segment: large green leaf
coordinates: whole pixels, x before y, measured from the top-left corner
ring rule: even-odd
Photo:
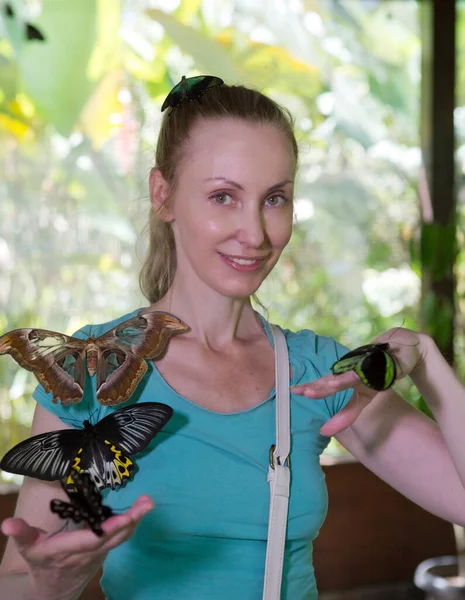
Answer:
[[[288,93],[290,91],[297,96],[308,102],[313,100],[321,91],[321,74],[318,69],[294,58],[285,48],[278,46],[271,46],[253,41],[240,56],[247,79],[253,82],[253,87],[266,88]]]
[[[65,136],[70,134],[83,107],[97,82],[88,76],[88,65],[96,39],[97,30],[96,26],[97,4],[96,0],[66,0],[66,6],[56,0],[43,0],[42,12],[35,22],[46,38],[44,42],[23,45],[22,51],[18,57],[23,89],[33,101],[39,114]]]
[[[180,22],[176,19],[160,10],[156,9],[146,11],[149,16],[160,23],[164,28],[169,37],[177,44],[182,51],[191,55],[195,62],[196,69],[202,71],[206,74],[213,74],[220,75],[228,83],[249,83],[239,64],[235,61],[233,55],[228,52],[219,42],[207,37],[196,30]]]

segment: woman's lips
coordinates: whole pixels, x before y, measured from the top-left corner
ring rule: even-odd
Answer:
[[[243,259],[234,258],[223,254],[219,253],[220,257],[228,264],[233,268],[238,271],[245,272],[250,272],[258,270],[261,267],[265,260],[264,258],[255,260]]]

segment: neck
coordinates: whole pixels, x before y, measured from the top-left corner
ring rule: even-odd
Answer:
[[[155,310],[161,310],[169,312],[180,318],[189,325],[190,331],[182,335],[184,339],[192,338],[211,350],[225,348],[237,340],[246,341],[250,338],[255,337],[262,331],[262,326],[251,304],[250,297],[233,299],[222,296],[210,289],[201,292],[197,290],[193,293],[183,289],[174,282],[165,296],[151,307]]]

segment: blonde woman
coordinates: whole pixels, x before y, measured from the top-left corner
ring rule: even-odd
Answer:
[[[18,600],[73,600],[80,597],[85,586],[103,563],[102,587],[108,600],[238,600],[259,600],[262,595],[268,522],[269,492],[266,478],[269,448],[275,437],[275,391],[274,352],[269,323],[252,308],[251,299],[278,261],[292,234],[294,184],[299,156],[289,113],[263,94],[241,86],[218,85],[198,97],[184,97],[177,106],[165,112],[150,180],[150,247],[139,281],[152,309],[171,312],[189,325],[190,331],[171,339],[166,355],[151,368],[130,402],[159,401],[172,406],[174,415],[157,437],[156,447],[137,458],[138,471],[125,487],[105,494],[104,502],[114,509],[129,509],[103,523],[104,536],[100,539],[89,530],[65,531],[48,538],[45,532],[57,531],[63,524],[49,509],[50,499],[64,497],[58,484],[27,479],[22,486],[15,518],[4,521],[1,531],[10,538],[1,568],[0,597]],[[465,525],[465,391],[428,336],[404,329],[384,333],[376,341],[388,341],[398,362],[398,378],[410,375],[437,418],[437,425],[400,398],[391,388],[379,393],[363,385],[354,372],[333,376],[330,366],[348,350],[333,339],[306,329],[295,332],[285,330],[291,370],[291,433],[292,477],[281,598],[288,600],[316,600],[318,593],[312,565],[312,544],[327,514],[327,492],[319,458],[332,435],[373,472],[424,508],[449,521]],[[93,398],[72,407],[55,406],[39,387],[32,434],[68,427],[62,419],[85,419]],[[135,313],[92,329],[97,336]],[[100,417],[114,409],[106,407]]]

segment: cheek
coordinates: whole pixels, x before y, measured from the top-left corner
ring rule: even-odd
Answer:
[[[173,223],[173,230],[176,236],[183,246],[187,248],[193,245],[197,248],[204,242],[213,241],[225,234],[228,224],[227,219],[220,219],[212,215],[208,215],[203,211],[199,211],[186,209],[179,218],[175,219]]]
[[[270,219],[267,229],[270,240],[273,245],[278,248],[283,249],[285,248],[290,240],[292,233],[293,221],[291,215],[288,219],[281,216],[281,218],[277,219]]]

